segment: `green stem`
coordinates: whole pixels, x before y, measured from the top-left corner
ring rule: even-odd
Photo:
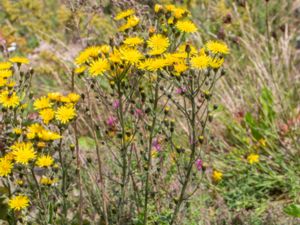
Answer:
[[[59,158],[62,169],[62,186],[63,204],[63,213],[62,224],[67,224],[67,212],[66,195],[66,177],[67,173],[64,161],[62,154],[62,139],[60,139],[59,148]],[[60,128],[60,134],[62,137],[62,131]]]
[[[121,142],[121,147],[122,167],[122,175],[121,194],[119,199],[118,220],[119,224],[121,224],[121,218],[123,213],[124,207],[125,191],[125,187],[127,175],[127,155],[125,139],[125,126],[123,114],[123,106],[122,97],[123,95],[121,89],[121,79],[120,79],[117,84],[118,97],[119,105],[119,116],[121,128],[122,137]]]
[[[152,156],[151,152],[154,133],[155,128],[157,119],[156,110],[157,112],[158,101],[159,95],[158,97],[159,85],[159,81],[157,81],[156,84],[155,89],[155,93],[153,111],[154,115],[153,116],[152,123],[151,127],[149,140],[148,145],[148,158],[146,172],[146,178],[145,191],[144,210],[144,220],[143,224],[145,225],[147,224],[148,210],[148,204],[149,186],[149,177],[151,166]]]

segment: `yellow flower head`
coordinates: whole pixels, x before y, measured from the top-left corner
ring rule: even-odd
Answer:
[[[37,144],[38,149],[39,148],[43,148],[46,147],[46,143],[42,141],[39,141]]]
[[[210,58],[206,55],[201,55],[193,57],[191,59],[191,64],[193,68],[198,69],[206,69],[209,65]]]
[[[29,62],[30,62],[28,58],[24,57],[16,56],[9,59],[9,61],[13,63],[25,64],[29,64]]]
[[[7,79],[5,78],[0,77],[0,87],[3,87],[7,85]]]
[[[9,198],[8,204],[10,208],[14,210],[19,210],[17,211],[27,208],[29,205],[29,200],[27,196],[22,195],[19,195],[15,196],[10,199]]]
[[[49,98],[45,96],[43,96],[40,98],[35,100],[33,106],[34,104],[34,109],[37,110],[45,109],[46,108],[50,108],[53,104]]]
[[[3,158],[6,160],[9,161],[13,162],[11,161],[13,161],[15,157],[13,153],[14,152],[8,152],[8,154],[7,152]]]
[[[0,105],[1,103],[4,108],[16,108],[20,103],[20,99],[15,92],[10,92],[6,90],[0,93]]]
[[[127,9],[129,10],[122,11],[117,14],[114,19],[117,20],[117,21],[132,15],[135,14],[135,10],[133,9]]]
[[[120,48],[121,58],[123,60],[124,60],[129,63],[134,64],[138,63],[143,57],[143,54],[136,49],[130,48],[122,48],[121,50]]]
[[[89,72],[93,77],[101,75],[108,70],[109,70],[109,66],[110,68],[108,61],[105,59],[100,58],[96,60],[91,63],[90,67]]]
[[[37,158],[36,165],[39,167],[49,167],[54,163],[54,159],[51,156],[47,155],[44,155],[40,156]]]
[[[176,73],[180,74],[184,72],[188,69],[188,66],[184,63],[186,62],[183,61],[179,62],[174,65],[174,69],[176,72]]]
[[[43,121],[46,125],[50,123],[49,122],[53,119],[54,119],[55,115],[55,113],[53,109],[51,108],[47,108],[45,109],[44,109],[40,111],[39,110],[39,114]]]
[[[140,45],[144,43],[144,40],[141,38],[136,36],[134,37],[129,37],[124,40],[124,44],[132,47],[138,45]]]
[[[102,47],[100,46],[91,46],[85,49],[75,58],[75,62],[77,65],[81,65],[85,63],[90,61],[92,59],[99,57],[100,53],[101,55]]]
[[[7,70],[11,68],[12,67],[12,63],[10,62],[0,62],[0,70]]]
[[[84,64],[83,66],[82,66],[75,68],[74,73],[77,74],[81,74],[85,72],[87,68]]]
[[[205,46],[207,50],[213,53],[214,54],[219,54],[217,53],[224,54],[229,54],[229,50],[228,46],[224,43],[219,41],[211,41],[207,42]]]
[[[13,168],[13,165],[11,161],[5,158],[0,158],[0,177],[4,177],[8,176],[11,172]]]
[[[209,66],[212,68],[216,69],[220,68],[223,64],[224,62],[224,58],[210,58],[209,62]]]
[[[17,185],[22,186],[24,183],[24,181],[20,179],[17,179],[16,182]]]
[[[35,159],[36,157],[36,153],[34,150],[32,143],[28,142],[18,142],[16,143],[10,147],[15,157],[16,158],[14,158],[16,162],[22,164],[27,165],[29,161]]]
[[[134,27],[137,26],[140,21],[140,19],[138,17],[134,16],[130,16],[127,20],[125,24],[119,27],[119,31],[121,31],[122,32]]]
[[[48,93],[47,97],[51,100],[54,101],[60,101],[61,95],[59,92],[50,92],[52,93]]]
[[[257,154],[251,153],[247,158],[247,160],[249,163],[250,164],[258,163],[259,161],[260,156]]]
[[[100,46],[101,52],[105,54],[110,52],[111,51],[111,47],[110,46],[105,44],[105,45]]]
[[[56,120],[57,120],[63,124],[65,124],[67,123],[74,118],[75,118],[76,114],[75,108],[71,106],[61,106],[57,109],[56,114]]]
[[[12,70],[4,69],[6,70],[0,70],[0,77],[2,78],[6,78],[11,77],[13,73]]]
[[[68,98],[70,102],[75,103],[77,103],[79,101],[80,97],[81,96],[76,93],[72,93],[74,92],[70,93],[67,95],[67,99]]]
[[[58,179],[54,179],[56,178],[52,179],[45,176],[42,176],[40,180],[40,183],[44,185],[49,185],[49,186],[54,184],[57,183]]]
[[[182,8],[176,8],[172,10],[173,12],[174,17],[177,19],[178,19],[182,18],[185,14],[188,15],[188,11],[186,9]]]
[[[116,63],[120,63],[122,61],[121,58],[121,54],[119,50],[115,48],[114,48],[112,52],[110,53],[109,58],[110,61]]]
[[[143,70],[147,70],[153,72],[163,68],[172,64],[169,60],[167,60],[164,58],[151,58],[147,59],[139,65],[139,68]]]
[[[22,134],[22,129],[17,127],[15,128],[13,128],[13,133],[18,134],[18,135]]]
[[[169,39],[160,34],[156,34],[151,37],[150,38],[147,42],[149,48],[151,49],[149,53],[151,55],[158,55],[164,53],[166,51],[170,44]]]
[[[39,138],[43,140],[44,141],[52,141],[60,139],[62,137],[59,134],[48,130],[43,129],[40,133],[37,134]]]
[[[222,180],[223,176],[223,173],[219,171],[215,170],[214,169],[212,176],[212,177],[215,182],[220,182],[218,181]]]
[[[192,33],[197,31],[197,29],[196,25],[192,22],[188,20],[184,20],[182,21],[178,21],[176,24],[176,28],[181,32]]]
[[[163,6],[159,4],[155,4],[154,9],[155,12],[157,13],[164,8],[163,7]]]
[[[43,127],[39,124],[37,123],[33,123],[35,124],[31,124],[27,129],[27,133],[26,135],[28,139],[34,139],[38,133],[42,132],[43,131]]]

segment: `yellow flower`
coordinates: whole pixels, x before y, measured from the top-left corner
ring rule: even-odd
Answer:
[[[151,55],[158,55],[164,53],[166,51],[170,44],[169,41],[169,39],[160,34],[155,34],[147,41],[148,47],[152,50],[148,53]]]
[[[209,62],[209,66],[212,68],[216,68],[215,69],[219,68],[223,65],[224,61],[224,58],[210,58]]]
[[[15,86],[16,82],[14,81],[8,81],[6,85],[8,85],[6,86],[11,88]]]
[[[84,73],[87,68],[84,64],[83,66],[82,66],[75,68],[74,73],[76,74],[80,74]]]
[[[46,147],[46,143],[41,141],[40,140],[37,144],[38,149],[39,148],[43,148]]]
[[[26,135],[28,139],[34,139],[39,132],[40,134],[43,130],[43,127],[39,124],[37,123],[35,123],[31,125],[27,128],[27,133]]]
[[[58,182],[58,179],[54,179],[56,178],[52,179],[45,176],[42,176],[40,180],[40,183],[44,185],[49,185],[49,186],[54,184]]]
[[[110,53],[109,58],[110,61],[116,63],[120,63],[121,61],[121,54],[119,50],[117,49],[112,49],[114,50]]]
[[[101,54],[102,48],[101,46],[91,46],[85,49],[81,52],[80,53],[75,59],[75,63],[78,65],[80,65],[90,61],[91,58],[97,58]]]
[[[53,104],[49,98],[45,96],[43,96],[40,98],[35,100],[34,103],[34,108],[35,110],[39,110],[47,108],[50,108]]]
[[[44,141],[52,141],[60,139],[62,137],[59,134],[48,130],[43,129],[40,133],[37,134],[39,138],[43,140]]]
[[[13,72],[10,70],[6,70],[8,69],[4,70],[0,70],[0,77],[3,78],[7,78],[12,76]]]
[[[221,180],[222,180],[223,176],[223,173],[219,171],[215,170],[214,169],[212,176],[212,177],[215,182],[217,182]]]
[[[56,101],[60,101],[61,95],[59,92],[50,92],[52,93],[48,93],[47,96],[50,100]]]
[[[71,106],[61,106],[57,109],[56,114],[56,119],[63,124],[65,124],[69,122],[71,120],[76,116],[75,108]]]
[[[124,40],[124,44],[130,46],[134,46],[139,45],[144,43],[144,40],[141,38],[136,36],[134,37],[129,37]]]
[[[251,153],[247,158],[247,160],[249,163],[250,164],[258,163],[259,161],[260,156],[257,154]]]
[[[163,68],[170,65],[171,64],[169,60],[167,60],[164,58],[151,58],[147,59],[139,65],[139,69],[146,70],[153,72]]]
[[[175,69],[176,73],[180,74],[184,72],[188,69],[188,66],[183,62],[178,62],[180,63],[176,63],[174,66],[174,71]]]
[[[109,45],[102,45],[101,47],[100,45],[101,52],[105,54],[110,52],[111,48]]]
[[[5,158],[0,158],[0,177],[4,177],[8,176],[11,172],[13,167],[13,165],[11,161]]]
[[[20,179],[17,179],[16,182],[17,185],[22,186],[24,183],[24,181]]]
[[[14,158],[17,163],[21,163],[22,164],[27,165],[29,161],[35,159],[36,157],[36,153],[34,150],[32,143],[28,142],[18,142],[16,143],[10,147],[15,157],[16,158]]]
[[[70,102],[75,103],[79,101],[80,97],[81,96],[76,93],[69,93],[67,97],[69,98]]]
[[[185,13],[187,16],[188,12],[186,9],[180,8],[176,8],[172,10],[173,12],[174,17],[177,19],[179,19],[183,17]]]
[[[19,210],[27,208],[29,205],[29,200],[27,196],[22,195],[18,195],[16,196],[15,196],[10,199],[9,198],[8,204],[11,209],[15,210]]]
[[[263,138],[259,140],[258,144],[263,147],[266,147],[266,142],[267,144],[266,139]]]
[[[14,133],[19,135],[22,134],[22,129],[20,128],[13,128],[13,131]]]
[[[196,25],[192,22],[187,20],[182,20],[184,21],[179,21],[176,23],[176,27],[179,31],[188,33],[192,33],[197,31],[197,29]]]
[[[175,5],[171,4],[169,4],[165,6],[166,10],[170,12],[171,12],[176,9]]]
[[[49,122],[53,119],[54,119],[55,115],[55,113],[53,109],[51,108],[47,108],[45,109],[44,109],[40,111],[39,110],[39,114],[43,121],[46,125],[50,123]]]
[[[126,48],[122,48],[121,50],[120,48],[121,58],[121,59],[126,60],[124,61],[128,62],[132,64],[135,64],[139,62],[143,57],[142,53],[137,50],[138,49]]]
[[[205,46],[207,50],[213,53],[214,54],[219,54],[217,53],[224,54],[229,54],[229,50],[228,46],[224,43],[219,41],[211,41],[207,42]]]
[[[209,60],[210,58],[208,56],[204,55],[200,55],[198,56],[192,57],[191,60],[191,64],[193,68],[200,69],[205,69],[207,68],[209,64]]]
[[[28,58],[24,57],[16,56],[9,59],[9,61],[13,63],[25,64],[29,64],[29,62],[30,62]]]
[[[0,70],[6,70],[11,68],[12,67],[12,63],[10,62],[0,62]]]
[[[8,161],[13,161],[15,157],[13,153],[14,152],[10,152],[6,153],[6,154],[3,158]]]
[[[107,71],[109,68],[109,64],[107,60],[106,59],[102,59],[100,58],[92,62],[90,67],[89,71],[91,75],[92,76],[94,77],[99,75],[103,75],[103,73]]]
[[[157,13],[164,8],[163,7],[163,6],[159,4],[155,4],[154,9],[155,12]]]
[[[127,9],[129,10],[122,11],[117,14],[114,19],[117,20],[117,21],[132,15],[135,14],[135,10],[133,9]]]
[[[3,87],[7,85],[7,81],[6,78],[4,78],[0,77],[0,87]]]
[[[37,166],[40,167],[49,167],[54,163],[54,159],[51,156],[47,155],[43,155],[39,157],[38,156],[36,163]]]
[[[120,27],[119,26],[119,31],[125,31],[138,25],[138,24],[140,20],[138,17],[134,16],[130,16],[127,20],[127,22],[123,25]]]
[[[4,108],[11,108],[9,107],[13,108],[17,107],[20,103],[20,99],[19,98],[16,94],[15,92],[10,93],[10,92],[6,90],[7,91],[2,91],[0,94],[0,102]]]

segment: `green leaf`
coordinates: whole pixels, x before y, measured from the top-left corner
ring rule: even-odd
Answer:
[[[300,205],[296,204],[292,204],[284,208],[284,212],[288,215],[295,217],[300,218]]]
[[[95,143],[94,139],[91,138],[86,136],[81,136],[83,137],[80,137],[78,141],[79,141],[79,147],[82,149],[88,150],[89,149],[94,149],[96,147],[96,143]]]

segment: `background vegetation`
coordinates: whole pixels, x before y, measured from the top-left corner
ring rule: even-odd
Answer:
[[[220,39],[227,43],[232,51],[226,61],[226,74],[218,85],[215,101],[219,106],[210,130],[210,136],[205,153],[201,156],[204,163],[204,179],[199,179],[200,188],[189,203],[189,215],[182,220],[182,224],[299,224],[300,220],[288,214],[294,204],[299,204],[300,180],[300,60],[300,2],[296,0],[276,0],[272,1],[252,0],[199,0],[163,1],[159,3],[173,3],[187,7],[193,14],[193,20],[199,28],[201,34],[192,38],[200,45],[210,39]],[[16,51],[29,57],[35,70],[33,81],[33,92],[39,96],[51,91],[60,91],[62,86],[67,91],[72,90],[71,75],[74,66],[73,61],[79,51],[90,45],[108,43],[110,37],[115,35],[116,29],[112,18],[119,9],[133,7],[141,16],[148,7],[153,7],[156,1],[147,0],[115,1],[72,0],[68,1],[56,0],[21,0],[17,1],[4,0],[0,2],[0,44],[13,48],[16,46]],[[96,142],[88,126],[90,122],[88,117],[79,114],[79,143],[83,167],[90,170],[82,170],[85,198],[91,199],[92,204],[86,208],[86,224],[91,224],[98,219],[96,215],[98,204],[92,177],[95,166],[89,163],[95,156]],[[254,152],[260,154],[260,163],[253,165],[247,164],[247,156]],[[223,172],[223,178],[218,184],[212,182],[211,175],[213,168]],[[152,212],[152,224],[163,224],[163,215],[156,215]],[[77,93],[83,92],[85,87],[79,83],[75,88]],[[178,118],[177,126],[185,126],[183,119]],[[200,191],[208,188],[209,192]]]

